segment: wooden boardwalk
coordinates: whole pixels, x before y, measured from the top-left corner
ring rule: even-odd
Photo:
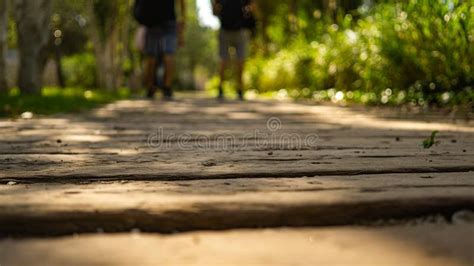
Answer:
[[[129,245],[136,232],[161,233],[190,232],[185,234],[165,236],[139,234],[145,243],[155,244],[173,253],[173,247],[184,248],[189,239],[208,237],[213,240],[202,247],[195,246],[173,260],[163,260],[169,264],[202,264],[231,262],[238,264],[234,254],[226,254],[214,260],[205,255],[216,252],[219,242],[236,241],[229,244],[228,251],[251,239],[260,238],[268,243],[269,249],[263,249],[253,242],[254,252],[244,252],[240,262],[271,265],[304,264],[311,262],[337,264],[338,255],[326,261],[318,259],[325,249],[330,254],[341,252],[332,240],[352,248],[355,253],[370,249],[397,234],[410,236],[394,242],[394,249],[386,249],[388,264],[402,263],[411,259],[425,265],[473,265],[472,251],[458,246],[473,248],[474,233],[472,215],[474,208],[474,123],[462,121],[455,122],[439,114],[408,114],[390,109],[367,109],[266,101],[218,103],[209,99],[192,98],[173,102],[121,101],[87,113],[20,120],[0,120],[0,234],[5,237],[12,236],[35,237],[64,235],[56,239],[0,240],[0,265],[21,265],[45,252],[51,253],[51,262],[44,265],[64,264],[64,256],[75,256],[74,247],[90,243],[104,247],[111,243]],[[416,217],[432,216],[441,217],[442,223],[407,227],[401,222],[395,228],[378,228],[373,225],[390,221],[409,221]],[[302,240],[301,236],[333,234],[335,239],[323,240],[315,247]],[[90,237],[70,238],[71,233],[124,232],[135,231],[132,236],[104,234]],[[425,150],[420,144],[435,130],[439,131],[438,144]],[[286,239],[301,249],[276,256],[277,263],[268,254],[283,251]],[[92,250],[90,261],[79,259],[77,265],[92,264],[118,265],[117,260],[94,260]],[[133,242],[129,257],[121,260],[123,264],[147,250],[140,251],[141,244]],[[430,250],[418,243],[429,243],[430,239],[444,239],[433,246],[438,257],[429,255]],[[402,251],[400,242],[415,246],[414,251],[398,258],[394,254]],[[463,213],[469,223],[451,224],[450,219],[458,213]],[[353,234],[367,241],[367,246],[359,247],[347,237]],[[351,258],[363,264],[367,262],[361,254],[340,257],[342,263]],[[16,259],[11,253],[34,250],[28,257]],[[158,259],[160,255],[142,256],[144,265]],[[191,232],[198,230],[245,230],[208,233]],[[439,226],[439,233],[427,234],[432,226]],[[308,261],[299,260],[293,256],[308,256]],[[362,226],[366,227],[343,228],[326,226]],[[52,253],[64,245],[64,253]],[[291,227],[283,230],[257,229]],[[413,240],[418,233],[420,241]]]

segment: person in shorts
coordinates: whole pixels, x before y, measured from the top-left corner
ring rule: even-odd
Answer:
[[[175,55],[178,45],[181,46],[184,44],[185,11],[185,0],[137,0],[135,6],[134,12],[138,22],[146,27],[145,40],[143,50],[145,56],[144,63],[144,82],[147,89],[147,98],[153,98],[157,90],[157,68],[161,63],[164,67],[164,72],[162,82],[163,95],[165,99],[171,100],[173,96],[172,85],[175,68]]]
[[[247,26],[248,19],[253,17],[253,0],[213,0],[212,4],[213,8],[213,12],[219,19],[221,23],[221,28],[219,34],[220,78],[218,99],[224,99],[223,85],[226,69],[230,66],[231,60],[230,52],[232,48],[235,50],[236,62],[236,70],[237,92],[239,100],[244,100],[244,93],[243,74],[245,62],[247,57],[250,32]]]

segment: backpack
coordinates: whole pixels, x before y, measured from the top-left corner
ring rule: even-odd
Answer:
[[[238,30],[243,28],[247,28],[253,31],[256,27],[256,23],[255,18],[252,13],[248,13],[244,12],[245,7],[249,4],[249,0],[219,0],[216,2],[222,6],[221,14],[219,15],[221,23],[222,28],[226,30]]]
[[[166,0],[166,2],[162,2],[165,0],[136,0],[134,5],[133,14],[138,23],[147,27],[152,27],[157,26],[161,24],[167,20],[174,18],[174,1]]]
[[[255,37],[257,30],[257,21],[255,17],[253,12],[248,12],[250,13],[244,14],[243,27],[251,31],[252,37]]]

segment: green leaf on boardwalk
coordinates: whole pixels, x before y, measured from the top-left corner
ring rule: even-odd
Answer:
[[[435,140],[436,136],[439,132],[437,131],[433,131],[431,134],[431,136],[424,140],[422,144],[425,149],[429,149],[434,145],[440,144],[438,143],[440,142]]]

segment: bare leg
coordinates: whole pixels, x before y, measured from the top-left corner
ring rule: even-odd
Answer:
[[[164,58],[164,66],[165,70],[164,75],[164,86],[163,90],[164,96],[167,99],[171,99],[173,95],[172,89],[172,85],[174,77],[175,71],[175,66],[174,55],[165,55]]]
[[[174,55],[165,55],[165,62],[164,60],[165,65],[164,84],[165,87],[170,87],[172,86],[173,78],[174,78],[175,66]]]
[[[147,97],[152,99],[156,91],[155,83],[156,77],[156,65],[157,63],[156,58],[152,57],[146,57],[144,61],[145,66],[144,73],[144,84],[148,91],[147,93]]]
[[[243,74],[244,70],[245,62],[244,60],[239,60],[237,64],[237,92],[240,100],[242,100],[244,99],[243,94],[244,96],[244,89],[243,78]]]
[[[219,94],[218,98],[220,99],[224,99],[223,84],[225,80],[225,73],[228,63],[228,61],[223,59],[220,64],[220,68],[219,75],[220,73],[219,90]]]

